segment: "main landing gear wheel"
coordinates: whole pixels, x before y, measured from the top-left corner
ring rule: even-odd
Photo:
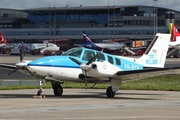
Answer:
[[[112,91],[112,87],[110,86],[106,89],[106,93],[107,97],[111,98],[115,96],[115,92]]]
[[[54,94],[56,96],[61,96],[63,92],[63,90],[62,86],[57,84],[58,85],[53,86]]]

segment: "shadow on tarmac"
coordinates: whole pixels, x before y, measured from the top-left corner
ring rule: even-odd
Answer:
[[[161,94],[149,94],[133,93],[116,93],[115,97],[113,98],[107,98],[106,94],[101,92],[102,93],[94,92],[87,92],[85,93],[87,94],[83,94],[86,92],[83,92],[84,93],[80,95],[79,92],[76,96],[76,94],[68,94],[68,96],[65,92],[62,96],[54,96],[52,92],[52,95],[46,95],[45,93],[41,95],[45,95],[46,98],[44,99],[72,99],[72,98],[74,99],[85,98],[83,99],[87,98],[91,98],[106,99],[116,99],[131,100],[161,100],[159,99],[158,99],[160,95],[163,95]],[[32,98],[35,94],[36,96],[36,93],[28,94],[18,94],[20,93],[14,94],[6,94],[8,93],[4,94],[2,92],[0,95],[0,99],[17,98],[17,99],[20,98]],[[148,96],[157,95],[157,98],[152,98],[148,97],[147,98],[147,94]],[[123,95],[131,95],[134,97],[123,97]],[[136,98],[136,94],[137,96],[141,95],[141,98],[137,97]],[[146,97],[142,97],[145,96],[146,96]],[[91,94],[88,94],[89,93]]]

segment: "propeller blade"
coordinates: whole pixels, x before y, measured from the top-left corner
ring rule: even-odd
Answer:
[[[10,75],[16,71],[18,70],[17,66],[14,70],[9,73],[8,73],[6,77]]]
[[[72,57],[69,57],[71,60],[79,65],[83,64],[82,63],[76,59]]]
[[[84,71],[85,73],[85,88],[87,91],[87,75],[86,71]]]
[[[99,56],[101,52],[99,52],[87,62],[86,65],[88,65],[95,61],[96,57],[97,59],[98,57]]]
[[[84,71],[85,75],[85,87],[87,91],[87,70],[85,70],[89,68],[88,65],[95,61],[96,57],[97,59],[98,57],[104,49],[102,49],[102,51],[97,53],[96,55],[89,60],[86,64],[82,64],[81,62],[76,59],[72,57],[69,57],[70,59],[79,65],[80,65],[81,69]]]

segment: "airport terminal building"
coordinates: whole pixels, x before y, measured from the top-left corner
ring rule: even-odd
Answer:
[[[120,39],[124,38],[131,39],[153,39],[155,32],[168,33],[168,23],[171,22],[175,23],[176,27],[180,26],[180,11],[176,11],[171,9],[159,7],[149,6],[141,6],[137,5],[129,6],[123,6],[119,5],[111,6],[85,6],[81,5],[76,7],[72,7],[68,5],[64,7],[49,7],[26,9],[20,9],[22,10],[14,9],[10,9],[0,8],[0,31],[2,32],[6,39],[11,40],[17,42],[23,41],[27,43],[37,42],[41,42],[45,40],[69,40],[70,44],[81,43],[82,37],[82,31],[86,31],[89,35],[90,38],[96,42],[101,42],[102,40],[113,39]]]

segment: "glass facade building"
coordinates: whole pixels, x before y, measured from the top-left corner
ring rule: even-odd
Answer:
[[[157,32],[168,33],[168,23],[173,22],[178,27],[180,24],[180,12],[166,8],[157,7],[151,6],[85,6],[81,5],[77,7],[72,7],[68,6],[62,7],[52,7],[36,8],[19,10],[11,9],[0,9],[0,30],[4,35],[8,39],[19,40],[19,41],[23,40],[27,42],[32,42],[36,41],[40,42],[44,40],[67,39],[72,39],[77,42],[82,39],[82,31],[86,31],[92,39],[97,40],[96,42],[106,39],[118,39],[123,38],[136,39],[140,39],[153,38],[155,33],[155,29],[157,29]],[[157,9],[157,14],[155,10],[155,9]],[[157,26],[154,24],[157,23]]]

